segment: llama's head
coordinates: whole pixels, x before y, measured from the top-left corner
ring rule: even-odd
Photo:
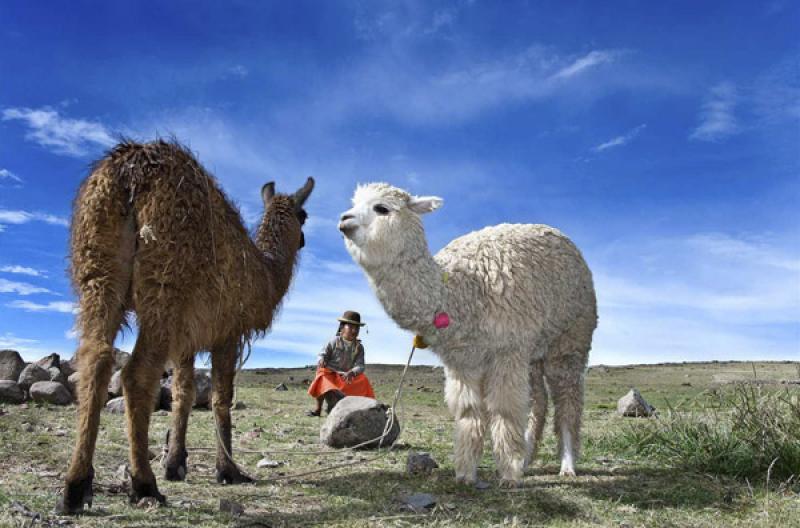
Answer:
[[[307,182],[298,191],[290,195],[275,194],[275,182],[270,182],[264,185],[261,192],[265,211],[265,215],[262,227],[266,226],[269,222],[291,228],[291,223],[297,226],[296,231],[299,235],[299,249],[304,246],[304,236],[302,232],[302,228],[308,216],[303,206],[310,195],[315,183],[312,177],[308,177]]]
[[[443,199],[431,196],[419,197],[385,183],[374,183],[358,186],[352,199],[353,207],[341,215],[339,229],[343,233],[346,247],[354,259],[361,265],[379,265],[396,261],[397,257],[403,254],[414,254],[427,248],[420,215],[436,210],[443,204]]]

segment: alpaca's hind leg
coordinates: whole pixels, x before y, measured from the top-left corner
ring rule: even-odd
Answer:
[[[487,380],[485,401],[489,416],[495,462],[502,486],[516,486],[521,482],[527,450],[525,438],[525,428],[530,402],[528,372],[522,369],[504,365],[500,368],[497,368]]]
[[[583,407],[585,359],[575,355],[553,357],[545,362],[545,372],[548,387],[554,403],[554,430],[558,440],[558,451],[561,461],[560,476],[575,476],[575,465],[580,449],[580,432]]]
[[[241,472],[232,459],[231,434],[231,417],[230,412],[233,395],[233,385],[238,349],[236,342],[231,342],[213,348],[211,352],[212,360],[212,398],[213,410],[217,435],[217,452],[216,475],[217,482],[227,484],[236,484],[252,482],[254,480]]]
[[[478,383],[474,380],[467,381],[454,378],[448,373],[445,385],[445,396],[448,406],[455,417],[454,463],[457,482],[474,483],[477,479],[477,468],[483,448],[483,437],[485,430],[485,413],[481,403],[481,397]]]
[[[531,370],[529,378],[530,382],[531,398],[532,406],[529,416],[525,439],[526,439],[527,454],[525,462],[525,468],[535,459],[541,444],[543,432],[546,420],[548,397],[547,391],[544,380],[544,369],[542,360],[539,360],[532,363]]]
[[[189,416],[195,397],[194,368],[194,358],[192,354],[182,356],[181,362],[173,369],[172,400],[172,426],[170,432],[168,451],[164,464],[165,470],[165,479],[172,481],[184,481],[187,471],[186,434]]]
[[[130,453],[131,488],[129,498],[134,503],[145,497],[153,497],[161,503],[165,503],[165,497],[158,492],[155,478],[150,465],[148,453],[148,436],[150,417],[154,408],[159,379],[163,370],[169,339],[157,334],[147,326],[141,328],[130,360],[122,370],[122,380],[125,396],[126,412]]]

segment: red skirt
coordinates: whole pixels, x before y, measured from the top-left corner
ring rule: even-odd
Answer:
[[[309,387],[308,394],[315,398],[319,397],[331,390],[339,390],[347,396],[363,396],[375,399],[373,390],[370,383],[365,374],[361,373],[355,376],[350,382],[346,382],[339,374],[332,370],[323,367],[318,369],[314,380]]]

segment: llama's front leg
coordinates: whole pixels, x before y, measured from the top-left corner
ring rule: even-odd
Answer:
[[[217,434],[217,451],[216,478],[218,483],[231,484],[250,483],[253,479],[241,472],[233,461],[231,441],[231,417],[230,412],[233,395],[233,383],[238,350],[235,342],[212,348],[212,402]]]
[[[80,378],[78,392],[78,425],[76,433],[76,442],[63,493],[56,507],[59,514],[73,514],[81,512],[84,504],[92,505],[92,484],[94,473],[92,463],[98,431],[101,411],[107,398],[107,390],[113,364],[113,349],[108,342],[83,338],[78,353]]]
[[[187,468],[186,434],[189,415],[195,399],[194,366],[194,359],[193,354],[187,354],[181,362],[173,371],[172,396],[173,394],[172,411],[173,422],[169,437],[168,453],[164,463],[165,471],[165,479],[173,481],[181,481],[185,479]]]
[[[454,461],[456,480],[460,482],[472,484],[477,481],[477,468],[482,452],[485,427],[484,413],[481,404],[479,386],[477,382],[470,383],[452,377],[448,374],[445,385],[445,396],[448,406],[455,417]]]
[[[136,503],[143,498],[152,497],[162,504],[166,502],[165,498],[158,490],[155,477],[150,465],[148,453],[148,437],[150,417],[154,406],[160,376],[163,370],[168,339],[154,340],[149,330],[141,327],[131,358],[122,371],[122,382],[124,387],[130,454],[131,489],[129,496],[131,503]]]
[[[559,357],[552,362],[545,363],[547,382],[554,404],[554,425],[555,433],[558,439],[558,451],[561,461],[560,476],[575,476],[575,463],[578,457],[580,449],[580,431],[583,407],[584,383],[584,362],[579,358]]]
[[[518,486],[521,482],[528,450],[525,435],[525,428],[530,403],[528,372],[523,369],[502,368],[495,370],[487,380],[485,402],[489,416],[494,458],[498,473],[501,480],[501,486],[508,487]]]

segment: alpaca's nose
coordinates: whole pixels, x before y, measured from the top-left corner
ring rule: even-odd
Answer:
[[[353,232],[357,227],[356,223],[354,222],[355,216],[351,214],[345,213],[340,217],[340,221],[338,227],[341,232],[347,236]]]

